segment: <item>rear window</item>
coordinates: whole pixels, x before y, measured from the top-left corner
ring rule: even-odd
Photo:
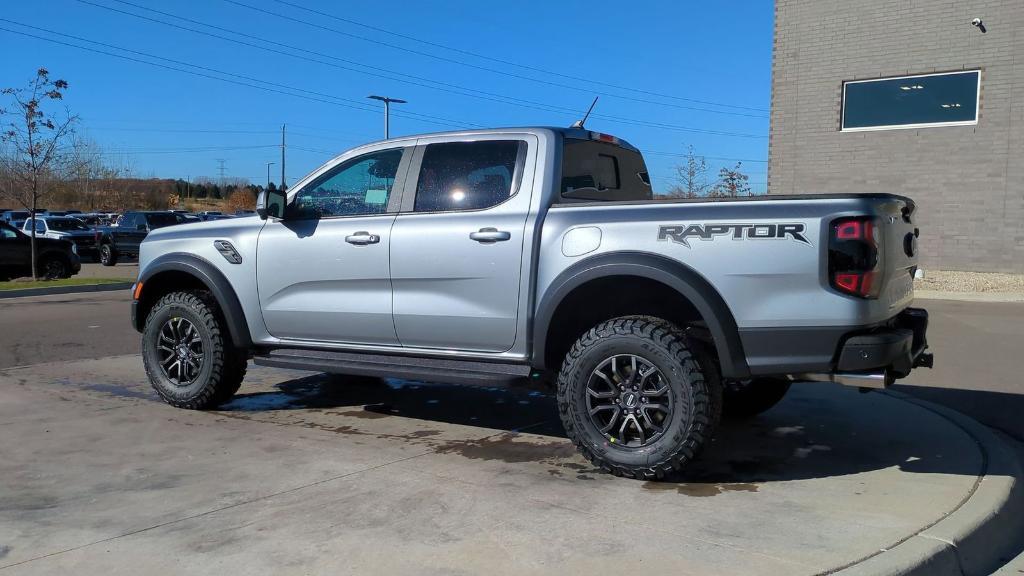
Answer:
[[[147,214],[146,219],[151,229],[155,229],[180,223],[184,220],[180,215],[171,213],[155,213],[151,214]]]
[[[651,200],[653,196],[646,167],[640,153],[606,142],[565,138],[563,150],[561,186],[561,198],[567,201],[614,201]]]
[[[87,231],[90,229],[85,224],[78,220],[73,218],[58,218],[58,219],[49,219],[49,227],[52,229],[62,231]]]

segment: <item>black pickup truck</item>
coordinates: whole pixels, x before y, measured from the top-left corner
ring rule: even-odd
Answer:
[[[96,244],[99,248],[100,261],[103,266],[114,266],[121,257],[137,257],[139,250],[139,246],[151,231],[163,227],[185,223],[187,219],[181,214],[167,211],[130,211],[124,213],[113,226],[97,227],[95,233]]]

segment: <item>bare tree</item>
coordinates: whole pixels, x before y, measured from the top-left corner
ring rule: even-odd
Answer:
[[[693,146],[689,145],[684,158],[684,163],[675,167],[677,184],[670,188],[667,195],[671,197],[684,198],[693,198],[705,196],[711,187],[707,180],[707,165],[704,157],[695,154]]]
[[[11,182],[4,190],[6,196],[24,206],[34,217],[40,198],[50,192],[47,183],[61,167],[66,151],[64,147],[72,133],[77,118],[66,111],[64,117],[58,120],[53,114],[45,110],[44,103],[62,100],[69,83],[61,79],[52,80],[46,68],[40,68],[26,88],[4,88],[0,93],[10,99],[11,109],[0,108],[0,116],[3,120],[1,140],[6,144],[5,153],[0,160]],[[31,226],[31,261],[33,278],[38,278],[35,226]]]
[[[722,167],[719,173],[719,180],[711,191],[710,195],[716,197],[726,197],[751,196],[751,189],[749,185],[749,176],[741,171],[741,162],[738,162],[733,169]]]

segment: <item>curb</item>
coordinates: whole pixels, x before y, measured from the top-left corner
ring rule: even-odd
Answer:
[[[1024,302],[1024,293],[1020,293],[1012,292],[1008,293],[988,292],[952,292],[929,290],[915,290],[915,299],[960,301],[969,302]]]
[[[0,299],[4,299],[33,296],[69,294],[126,290],[131,288],[134,282],[120,282],[118,283],[96,284],[72,286],[63,286],[8,290],[0,291]]]
[[[974,491],[955,509],[937,522],[880,553],[837,573],[844,576],[888,574],[905,576],[930,575],[953,575],[980,576],[990,574],[1019,551],[1021,536],[1024,532],[1024,486],[1022,482],[1022,463],[1017,451],[995,432],[974,420],[953,410],[894,391],[885,391],[886,395],[921,407],[945,418],[961,429],[975,440],[984,457],[984,468],[976,483]]]

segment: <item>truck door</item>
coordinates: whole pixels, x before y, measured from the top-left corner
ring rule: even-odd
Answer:
[[[392,293],[389,266],[389,254],[392,229],[413,147],[397,148],[393,146],[356,156],[324,170],[290,194],[284,220],[269,219],[260,234],[257,252],[257,286],[264,320],[270,334],[278,338],[305,341],[398,346],[392,316]]]
[[[512,347],[516,339],[525,228],[530,206],[537,141],[535,136],[502,137],[497,135],[457,142],[421,139],[410,170],[410,182],[392,232],[391,274],[394,297],[394,323],[402,346],[502,353]]]
[[[21,274],[21,270],[30,267],[30,239],[23,235],[18,234],[13,227],[9,227],[5,225],[0,225],[0,275],[9,273],[13,275]]]

